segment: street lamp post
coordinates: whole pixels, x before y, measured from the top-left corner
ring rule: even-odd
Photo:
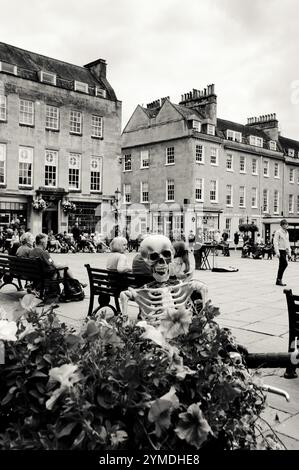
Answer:
[[[115,213],[115,236],[118,236],[119,234],[119,202],[121,194],[121,191],[117,188],[114,194],[114,196],[112,196],[111,203]]]

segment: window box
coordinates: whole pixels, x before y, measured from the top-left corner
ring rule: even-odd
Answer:
[[[83,82],[77,81],[75,79],[74,84],[74,90],[77,91],[88,94],[88,84]]]
[[[38,75],[40,82],[42,82],[46,84],[56,85],[56,74],[48,72],[43,71],[39,71],[38,74]]]

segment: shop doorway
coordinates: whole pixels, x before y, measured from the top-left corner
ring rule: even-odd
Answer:
[[[49,231],[52,230],[54,234],[58,234],[58,210],[53,210],[49,209],[51,210],[45,210],[42,215],[42,232],[48,234]]]

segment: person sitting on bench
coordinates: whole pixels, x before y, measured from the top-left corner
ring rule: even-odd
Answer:
[[[16,252],[16,256],[21,257],[29,258],[29,253],[32,251],[34,243],[34,236],[29,232],[25,232],[20,238],[21,245],[17,250]]]
[[[35,246],[29,254],[29,258],[40,258],[43,263],[44,267],[45,276],[51,279],[57,279],[59,275],[63,275],[63,271],[65,271],[68,278],[75,279],[70,269],[65,265],[61,265],[54,262],[46,248],[48,243],[48,235],[41,233],[36,236],[35,242]],[[87,284],[80,283],[83,288],[87,286]]]

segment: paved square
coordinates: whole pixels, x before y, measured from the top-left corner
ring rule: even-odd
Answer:
[[[223,273],[207,271],[194,271],[194,277],[201,280],[207,284],[209,291],[209,297],[214,305],[220,307],[220,316],[216,319],[220,325],[231,329],[238,342],[246,346],[250,352],[286,352],[288,345],[288,320],[286,300],[283,292],[283,288],[275,285],[278,259],[264,260],[242,259],[239,252],[232,252],[230,257],[217,256],[214,260],[215,266],[220,267],[232,266],[238,268],[239,272],[229,272]],[[289,404],[283,398],[268,393],[268,400],[271,407],[266,416],[272,427],[279,430],[280,437],[288,448],[299,449],[299,434],[296,429],[299,419],[299,379],[287,380],[282,377],[283,369],[271,370],[263,370],[265,383],[285,389],[290,394],[291,400]],[[77,278],[83,282],[89,282],[84,264],[89,263],[92,267],[105,268],[108,254],[103,254],[54,254],[53,257],[59,262],[68,264]],[[76,303],[61,304],[57,312],[61,320],[78,328],[87,314],[89,299],[89,288],[87,287],[84,301]],[[0,297],[1,305],[10,313],[18,304],[18,300],[22,294],[16,293],[14,287],[6,286],[1,290]],[[290,262],[285,274],[284,280],[294,293],[299,293],[299,262]],[[131,262],[136,253],[131,253],[128,256]],[[277,414],[273,410],[280,411],[279,419],[275,419]],[[194,260],[191,254],[191,265],[194,269]],[[137,311],[136,307],[132,304],[130,308]]]

